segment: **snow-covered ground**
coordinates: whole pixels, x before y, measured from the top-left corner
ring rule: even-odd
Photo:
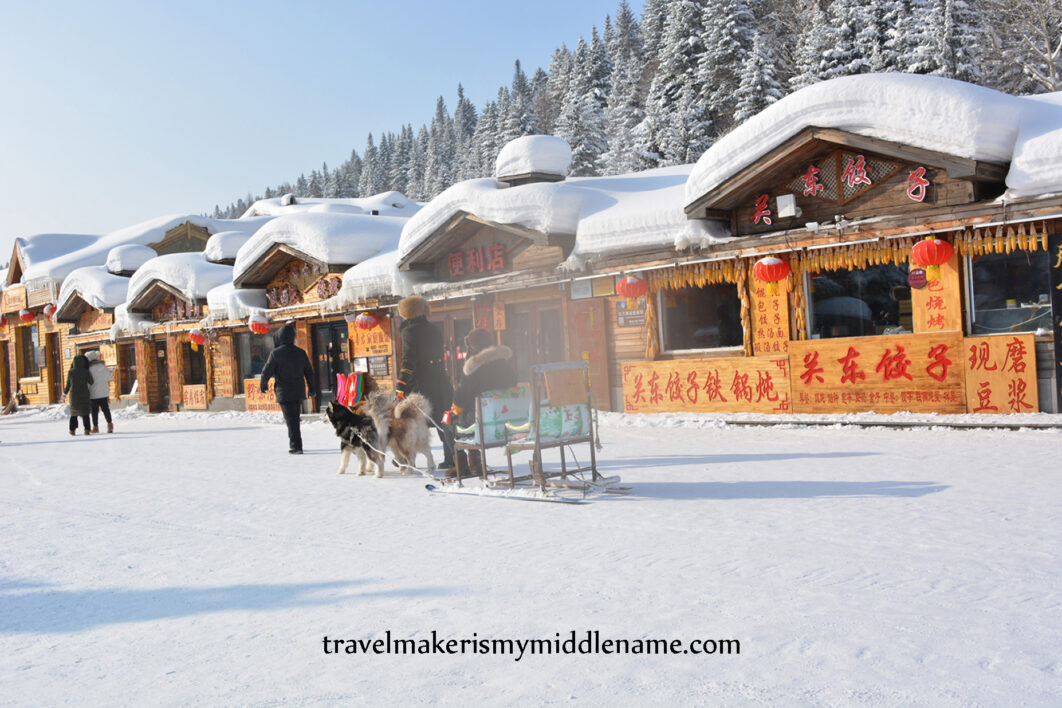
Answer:
[[[0,418],[0,704],[7,705],[570,705],[1059,705],[1062,701],[1062,485],[1059,430],[977,430],[731,425],[699,416],[603,416],[600,468],[634,487],[631,496],[606,495],[577,506],[427,494],[421,477],[335,475],[338,456],[330,428],[318,421],[303,426],[308,455],[289,457],[280,418],[262,413],[155,415],[119,412],[115,434],[70,438],[58,408]],[[420,655],[324,654],[322,639],[386,639],[398,639],[553,639],[597,630],[601,639],[739,640],[741,654],[613,655],[484,655]]]

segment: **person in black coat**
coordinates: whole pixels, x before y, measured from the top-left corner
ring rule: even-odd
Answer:
[[[400,399],[411,393],[420,393],[426,397],[432,406],[431,416],[443,445],[444,459],[441,465],[442,470],[453,469],[453,434],[450,426],[442,423],[442,415],[451,408],[453,397],[453,390],[444,366],[442,333],[438,327],[426,319],[430,313],[430,304],[421,296],[409,296],[398,303],[398,311],[403,320],[400,326],[402,357],[396,388],[396,393]]]
[[[456,390],[451,412],[460,427],[466,428],[475,422],[475,398],[486,391],[509,388],[517,384],[517,376],[510,363],[513,353],[508,346],[494,344],[494,335],[486,329],[475,328],[464,338],[468,356],[462,368],[463,377]],[[464,477],[469,469],[473,475],[480,476],[483,469],[478,449],[470,451],[467,458],[463,450],[457,452],[457,462]]]
[[[64,392],[67,396],[70,410],[69,427],[69,434],[74,436],[77,428],[77,418],[81,418],[84,429],[84,435],[90,434],[89,418],[90,414],[90,387],[94,380],[89,370],[89,362],[85,355],[79,354],[73,358],[72,364],[68,372]]]
[[[274,390],[276,401],[280,405],[288,431],[289,443],[289,454],[303,454],[303,449],[300,425],[300,415],[303,401],[309,396],[313,396],[313,371],[309,357],[304,350],[295,345],[296,333],[294,326],[287,324],[278,331],[275,340],[278,346],[271,352],[263,370],[260,382],[260,392],[268,391],[269,380],[275,378]]]

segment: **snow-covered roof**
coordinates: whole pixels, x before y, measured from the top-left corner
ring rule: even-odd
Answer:
[[[145,263],[158,255],[153,249],[145,245],[131,244],[114,247],[108,252],[106,262],[106,269],[112,273],[134,272]]]
[[[495,167],[495,177],[504,177],[534,173],[567,176],[573,151],[563,138],[549,135],[529,135],[512,140],[499,151]]]
[[[60,312],[72,297],[78,295],[93,308],[102,309],[112,309],[125,302],[130,278],[116,275],[103,266],[89,266],[73,270],[64,280],[56,303]]]
[[[389,296],[402,297],[413,294],[415,285],[429,278],[429,274],[418,271],[399,271],[398,266],[398,251],[393,249],[361,262],[347,270],[343,276],[343,283],[339,293],[330,301],[330,306],[339,308],[351,305],[359,300]]]
[[[238,251],[235,263],[234,279],[238,279],[256,265],[275,245],[282,244],[326,264],[349,265],[356,264],[387,251],[394,250],[407,219],[399,216],[374,216],[346,213],[303,211],[275,218],[256,232]]]
[[[220,262],[226,260],[234,260],[238,251],[252,236],[252,231],[224,231],[213,234],[208,240],[204,249],[204,253],[207,259],[213,262]]]
[[[127,308],[127,303],[122,303],[115,308],[114,315],[115,321],[111,328],[110,335],[111,340],[117,339],[120,334],[125,333],[132,334],[148,332],[155,323],[151,320],[149,315],[129,312]]]
[[[1012,162],[1006,183],[1012,196],[1029,196],[1062,189],[1062,100],[1056,95],[1045,97],[1016,97],[976,85],[935,76],[895,73],[848,76],[821,82],[784,97],[718,140],[697,162],[687,182],[684,202],[689,205],[798,133],[809,127],[834,128],[965,158],[996,163]]]
[[[245,219],[258,216],[280,216],[309,211],[318,212],[339,212],[351,214],[370,214],[375,210],[379,215],[411,217],[422,206],[398,191],[390,191],[367,197],[334,199],[285,196],[255,201],[240,219]]]
[[[132,302],[156,280],[163,282],[179,291],[188,301],[193,302],[204,300],[211,289],[232,281],[233,267],[209,262],[201,251],[192,253],[178,253],[159,256],[145,263],[130,279],[127,296],[127,302]]]
[[[253,288],[236,289],[231,281],[211,289],[207,294],[207,304],[209,311],[209,320],[238,319],[243,319],[250,316],[253,312],[266,310],[269,306],[265,290]]]
[[[730,235],[725,232],[710,232],[698,224],[690,225],[682,208],[683,189],[692,165],[659,168],[620,176],[571,178],[563,182],[527,184],[510,188],[492,178],[473,179],[456,184],[437,196],[406,224],[399,247],[399,258],[404,258],[434,234],[461,211],[495,223],[520,226],[540,233],[576,235],[572,262],[611,252],[663,247],[682,247],[694,241],[703,242]]]
[[[258,229],[268,218],[241,220],[215,219],[198,215],[171,215],[159,217],[113,231],[102,236],[64,235],[58,243],[66,244],[61,247],[49,237],[58,235],[44,234],[17,240],[23,258],[24,270],[21,278],[26,281],[43,276],[59,282],[76,268],[105,264],[112,249],[118,246],[134,244],[145,245],[161,241],[168,231],[186,222],[205,229],[210,233],[236,229],[250,231]],[[30,263],[26,263],[28,251]]]

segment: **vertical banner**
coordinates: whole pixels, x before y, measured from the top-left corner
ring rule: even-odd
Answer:
[[[1056,411],[1062,411],[1062,234],[1054,233],[1049,236],[1049,251],[1051,298],[1052,309],[1055,383]]]
[[[1035,338],[1033,334],[1025,335],[973,337],[964,339],[965,355],[965,372],[968,413],[1027,413],[1038,412],[1038,389],[1035,356]]]
[[[788,278],[777,284],[777,292],[771,293],[767,283],[758,280],[752,274],[752,265],[747,281],[749,285],[753,349],[755,355],[787,356],[789,344],[790,332],[788,293],[785,288]]]
[[[928,333],[952,331],[962,331],[961,298],[961,286],[958,265],[959,256],[953,256],[951,260],[940,267],[940,276],[938,280],[926,282],[924,288],[912,287],[911,292],[913,327],[915,333]]]

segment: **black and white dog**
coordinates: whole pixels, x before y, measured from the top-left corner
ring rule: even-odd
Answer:
[[[421,394],[412,394],[397,403],[392,395],[376,390],[361,404],[352,409],[334,402],[329,404],[326,414],[341,442],[341,458],[338,473],[345,474],[352,452],[357,452],[359,459],[359,475],[367,474],[370,463],[376,466],[375,477],[383,477],[385,458],[384,453],[389,447],[403,472],[412,471],[417,453],[426,456],[428,471],[434,471],[435,467],[430,449],[429,430],[430,403]]]

